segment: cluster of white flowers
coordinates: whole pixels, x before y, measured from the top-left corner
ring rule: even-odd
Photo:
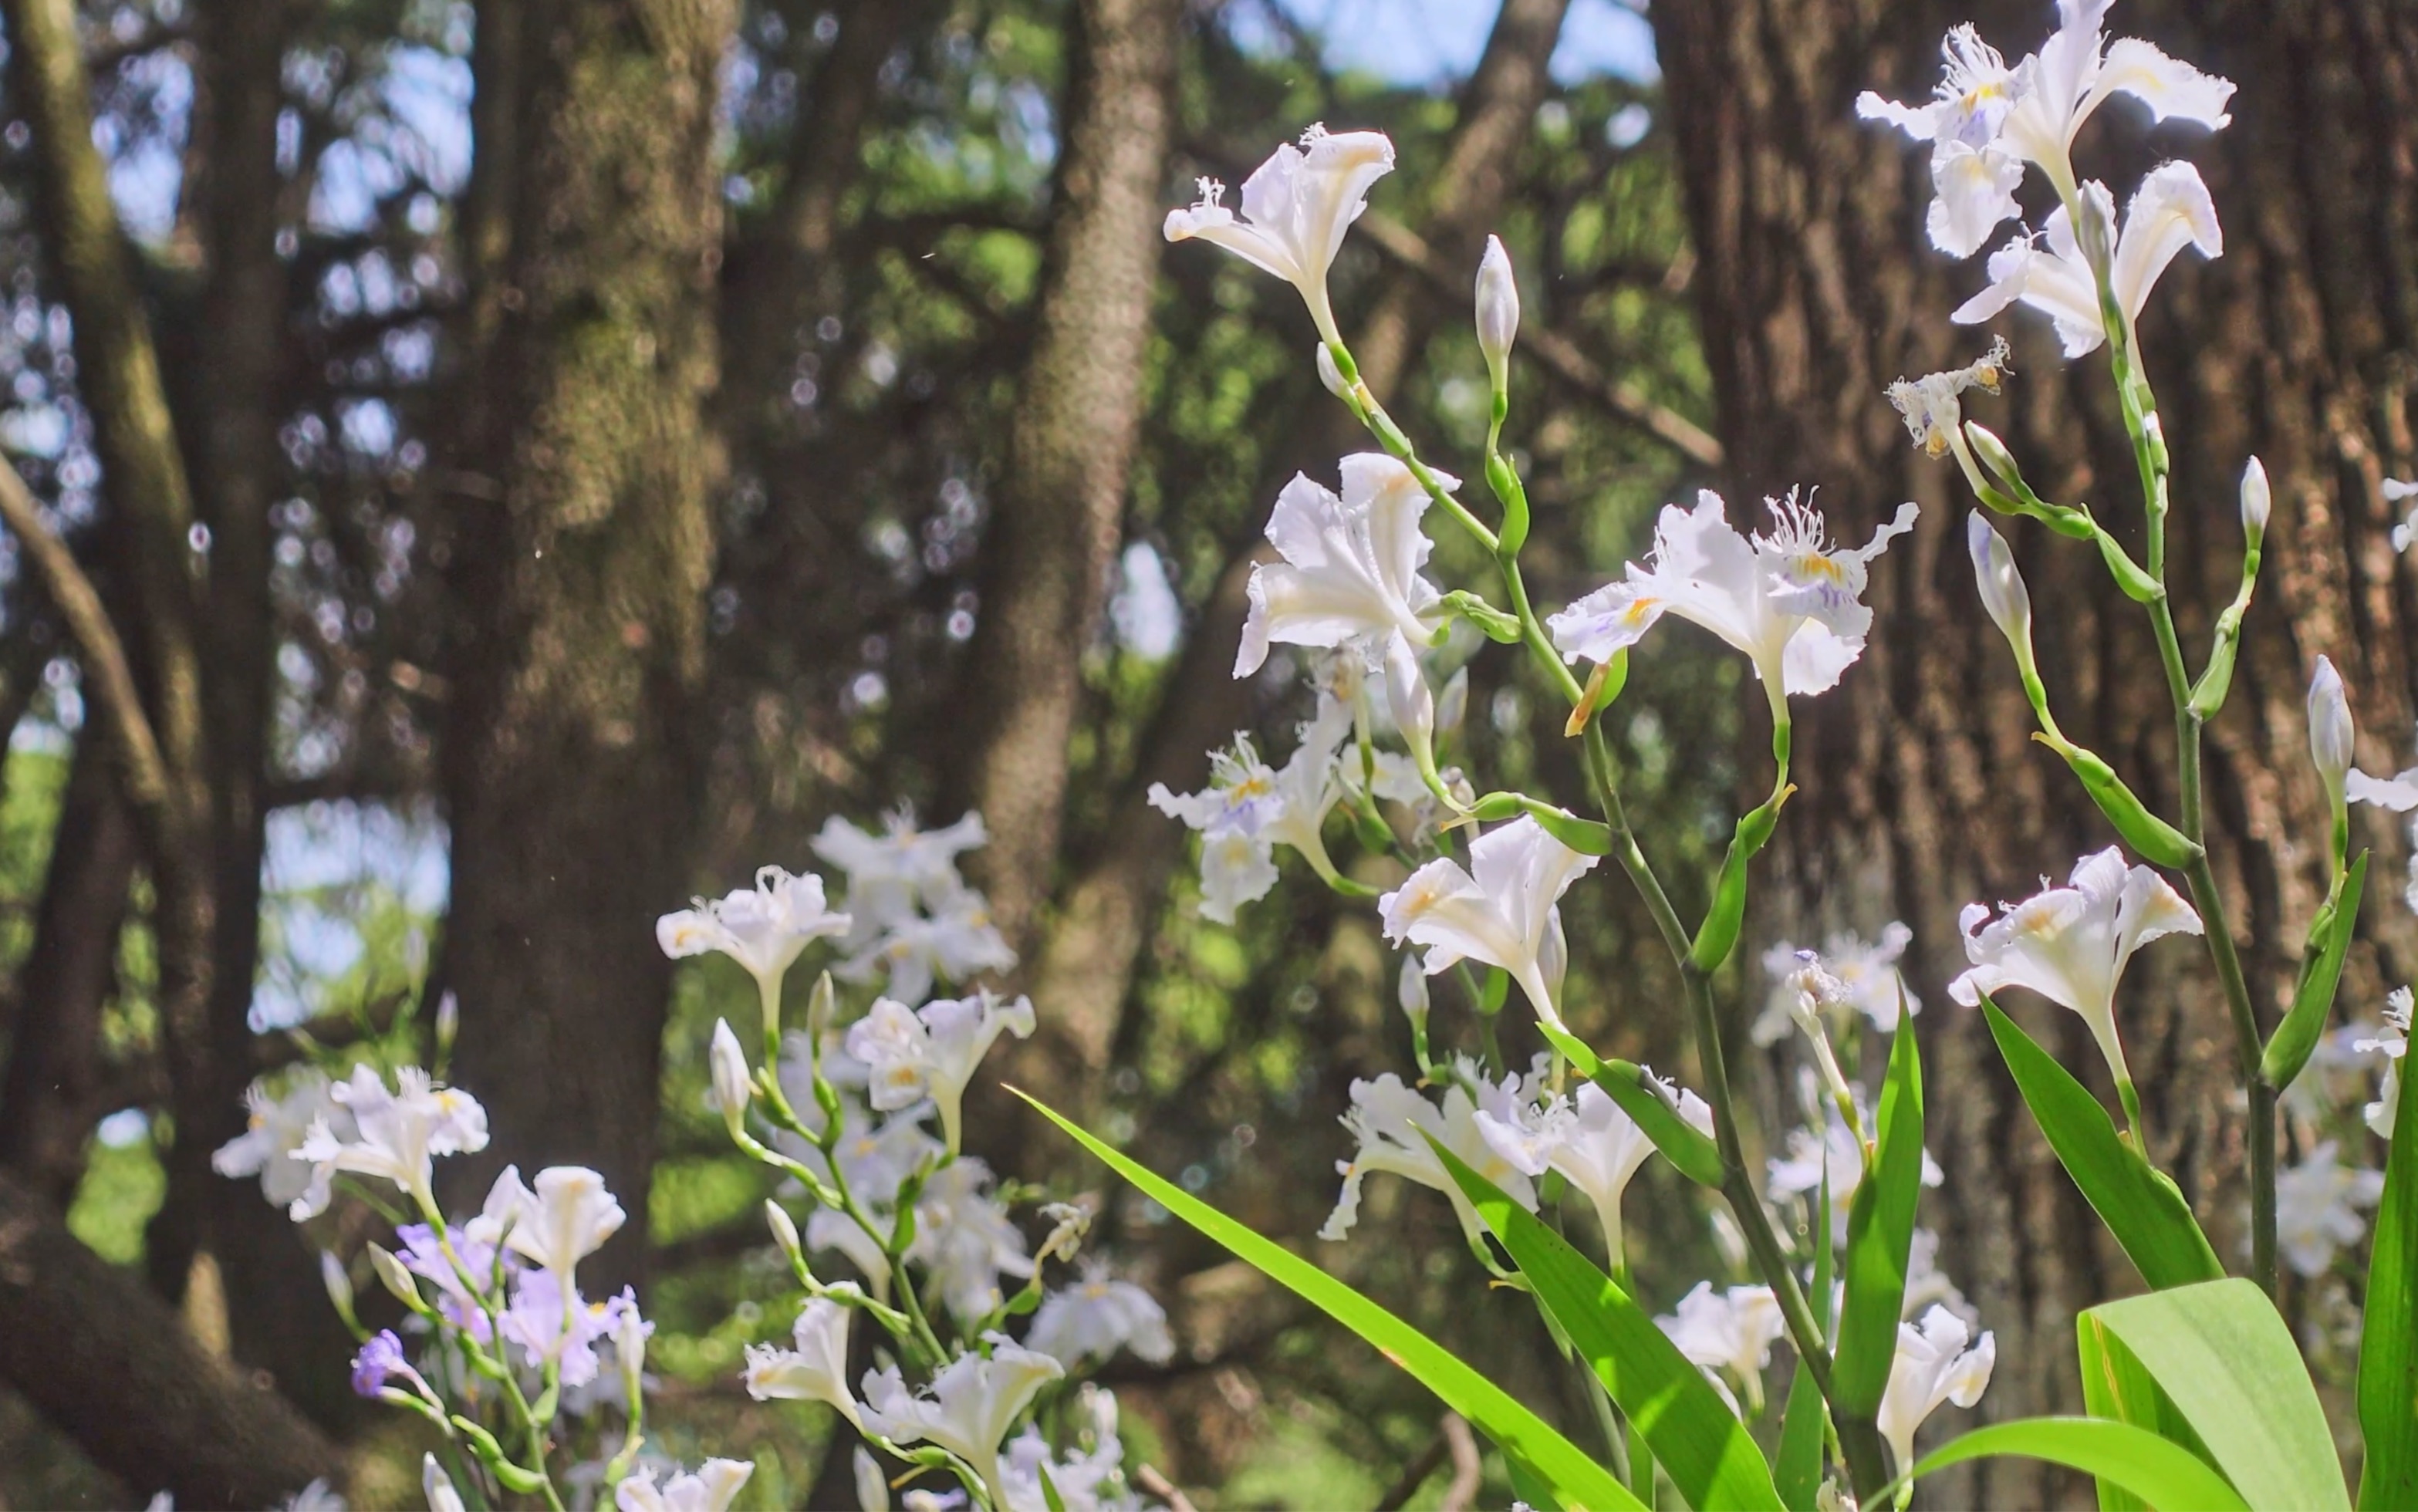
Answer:
[[[1424,1081],[1416,1087],[1391,1073],[1353,1082],[1343,1123],[1355,1146],[1323,1238],[1342,1240],[1357,1223],[1366,1178],[1386,1172],[1444,1194],[1481,1259],[1489,1255],[1478,1214],[1437,1152],[1442,1150],[1532,1211],[1549,1172],[1593,1208],[1613,1270],[1626,1274],[1621,1199],[1656,1143],[1601,1085],[1584,1079],[1572,1091],[1544,1057],[1523,1073],[1465,1055],[1429,1060],[1430,977],[1478,966],[1499,973],[1497,994],[1515,985],[1548,1035],[1566,1035],[1564,895],[1613,846],[1565,811],[1507,794],[1484,799],[1435,757],[1439,706],[1466,704],[1465,680],[1435,693],[1420,655],[1462,619],[1499,640],[1524,640],[1568,685],[1573,736],[1619,691],[1628,653],[1666,613],[1701,626],[1743,654],[1768,693],[1780,767],[1771,810],[1786,796],[1788,697],[1827,692],[1859,657],[1874,617],[1864,599],[1875,562],[1919,512],[1902,504],[1860,548],[1839,544],[1803,493],[1769,501],[1770,532],[1741,532],[1716,494],[1662,512],[1649,562],[1539,619],[1510,572],[1511,613],[1427,578],[1430,514],[1446,513],[1498,554],[1526,508],[1501,458],[1490,456],[1488,480],[1511,514],[1499,537],[1470,516],[1454,478],[1418,462],[1355,374],[1324,287],[1337,245],[1393,154],[1382,137],[1312,130],[1300,148],[1283,147],[1246,185],[1242,223],[1205,184],[1201,205],[1169,217],[1168,236],[1212,239],[1299,287],[1319,332],[1321,374],[1386,446],[1340,461],[1341,493],[1299,476],[1277,498],[1266,534],[1281,559],[1255,569],[1236,677],[1258,674],[1274,644],[1325,649],[1347,672],[1328,679],[1283,768],[1269,766],[1247,734],[1212,758],[1212,785],[1196,795],[1153,789],[1155,804],[1201,832],[1202,916],[1223,924],[1275,886],[1282,846],[1337,892],[1366,896],[1329,852],[1324,830],[1339,807],[1391,842],[1370,864],[1410,868],[1377,902],[1385,938],[1407,950],[1399,989]],[[1848,1120],[1862,1106],[1839,1069],[1829,1034],[1859,1014],[1886,1031],[1921,1006],[1896,969],[1911,936],[1893,924],[1875,945],[1835,936],[1826,955],[1781,946],[1771,958],[1778,984],[1760,1043],[1804,1025]],[[1685,1353],[1758,1405],[1770,1346],[1783,1331],[1783,1308],[1769,1288],[1704,1284],[1665,1322]],[[1910,1427],[1942,1399],[1968,1405],[1988,1377],[1991,1346],[1942,1348],[1962,1317],[1936,1309],[1905,1335],[1891,1421]],[[1491,240],[1477,280],[1477,328],[1502,419],[1506,359],[1518,328],[1517,288],[1502,244]],[[1842,1122],[1837,1163],[1813,1134],[1814,1186],[1828,1168],[1840,1217],[1869,1157],[1865,1140]],[[1441,812],[1404,834],[1368,802],[1406,789]],[[1370,706],[1357,690],[1379,676],[1403,754],[1372,749]],[[1684,1124],[1711,1137],[1717,1117],[1705,1099],[1647,1077]],[[1949,406],[1965,388],[1996,386],[2007,355],[2001,343],[1982,364],[1936,387]],[[1926,1234],[1920,1301],[1963,1300],[1932,1262],[1937,1240]],[[1775,1169],[1776,1196],[1800,1191]]]
[[[1140,1508],[1125,1477],[1113,1397],[1085,1386],[1081,1427],[1063,1454],[1031,1425],[1010,1439],[1045,1386],[1122,1350],[1162,1362],[1174,1351],[1164,1312],[1148,1293],[1092,1257],[1067,1284],[1045,1287],[1044,1264],[1076,1260],[1090,1210],[1049,1203],[1050,1235],[1034,1250],[983,1160],[961,1153],[964,1092],[1000,1035],[1034,1032],[1033,1006],[978,986],[965,997],[935,997],[934,987],[1012,967],[1015,959],[955,859],[985,839],[979,816],[927,832],[901,810],[876,835],[833,817],[813,846],[847,880],[838,909],[820,877],[766,866],[750,887],[663,917],[656,935],[667,955],[725,955],[750,975],[761,1004],[767,1064],[752,1069],[738,1034],[718,1021],[711,1048],[712,1097],[741,1149],[788,1177],[787,1195],[811,1199],[803,1229],[780,1202],[766,1204],[771,1234],[804,1295],[785,1345],[749,1345],[742,1380],[752,1397],[823,1403],[892,1459],[954,1478],[961,1490],[909,1489],[906,1504],[937,1508],[968,1497],[996,1512]],[[651,1329],[632,1291],[592,1302],[580,1291],[576,1268],[624,1226],[625,1213],[594,1170],[551,1167],[528,1183],[507,1167],[472,1219],[448,1222],[435,1194],[433,1160],[485,1147],[487,1117],[475,1099],[406,1064],[388,1076],[361,1063],[339,1080],[308,1064],[249,1090],[250,1127],[214,1157],[222,1174],[257,1177],[267,1197],[304,1222],[329,1209],[340,1176],[398,1190],[415,1217],[363,1251],[367,1265],[407,1311],[401,1332],[360,1327],[349,1266],[325,1256],[329,1293],[363,1341],[353,1367],[356,1389],[422,1416],[454,1445],[485,1498],[555,1491],[556,1484],[607,1486],[620,1512],[718,1512],[731,1504],[753,1467],[718,1459],[691,1473],[646,1454],[643,1358]],[[842,957],[816,986],[803,1030],[786,1031],[782,993],[790,970],[818,939]],[[875,1367],[850,1386],[849,1333],[860,1312],[885,1330]],[[864,1015],[842,1026],[833,974],[878,988]],[[447,1468],[430,1459],[423,1488],[433,1509],[464,1504]],[[865,1456],[856,1479],[867,1507],[890,1504],[880,1462]],[[826,1282],[807,1257],[841,1257],[863,1280]],[[622,1423],[619,1438],[579,1428],[608,1406]],[[592,1443],[593,1456],[551,1467],[548,1449]],[[1023,1343],[1004,1329],[1031,1314]]]

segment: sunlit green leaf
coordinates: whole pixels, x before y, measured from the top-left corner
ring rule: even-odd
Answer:
[[[2080,1321],[2101,1324],[2125,1347],[2159,1386],[2249,1505],[2260,1512],[2319,1512],[2349,1506],[2327,1419],[2288,1327],[2261,1290],[2247,1280],[2235,1278],[2172,1289],[2093,1307]]]
[[[2247,1504],[2229,1483],[2187,1450],[2135,1425],[2098,1418],[2043,1417],[1991,1426],[1970,1431],[1917,1462],[1913,1474],[1916,1479],[1975,1459],[2010,1456],[2041,1459],[2114,1482],[2142,1501],[2170,1512],[2246,1512]]]
[[[1851,1202],[1845,1263],[1845,1295],[1837,1338],[1832,1399],[1843,1415],[1870,1417],[1886,1389],[1895,1352],[1924,1155],[1924,1121],[1921,1065],[1911,1016],[1901,1015],[1879,1105],[1874,1170],[1858,1187]]]
[[[1616,1405],[1642,1432],[1666,1474],[1692,1507],[1766,1509],[1778,1512],[1782,1505],[1766,1461],[1738,1419],[1698,1367],[1682,1355],[1653,1320],[1608,1275],[1530,1213],[1431,1138],[1429,1143],[1576,1349],[1602,1381]]]
[[[2079,1081],[1984,996],[1982,1005],[1994,1038],[2037,1123],[2079,1189],[2151,1288],[2168,1288],[2220,1278],[2226,1273],[2179,1190],[2119,1136],[2104,1108]]]
[[[1496,1443],[1507,1457],[1524,1462],[1570,1512],[1613,1512],[1643,1506],[1615,1477],[1490,1380],[1401,1319],[1314,1265],[1183,1191],[1019,1091],[1018,1094],[1115,1171],[1175,1215],[1336,1320],[1420,1382]]]
[[[2365,1455],[2358,1502],[2363,1510],[2418,1506],[2418,1067],[2405,1062],[2398,1079],[2395,1131],[2387,1162],[2385,1189],[2377,1214],[2369,1269],[2357,1388]]]

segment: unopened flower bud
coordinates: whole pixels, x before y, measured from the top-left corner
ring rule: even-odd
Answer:
[[[2311,756],[2334,805],[2342,805],[2346,776],[2353,761],[2354,725],[2341,678],[2328,656],[2319,656],[2308,695],[2308,717]]]
[[[458,1035],[459,1020],[458,996],[449,990],[440,1000],[434,1019],[434,1036],[436,1060],[441,1062],[448,1058]]]
[[[1398,1000],[1403,1012],[1416,1029],[1424,1031],[1431,1009],[1431,1000],[1426,973],[1419,958],[1414,955],[1405,955],[1398,981]]]
[[[1337,364],[1329,347],[1323,342],[1316,346],[1315,357],[1316,370],[1323,385],[1336,397],[1350,402],[1350,388]]]
[[[1982,513],[1977,511],[1968,516],[1968,543],[1980,595],[1988,613],[2015,651],[2020,665],[2028,672],[2031,664],[2030,608],[2028,590],[2008,546]]]
[[[1468,667],[1464,664],[1448,679],[1437,701],[1436,713],[1436,728],[1440,736],[1449,736],[1460,728],[1465,720],[1468,707],[1469,688]]]
[[[1510,261],[1498,237],[1489,236],[1476,283],[1476,324],[1478,342],[1487,364],[1493,391],[1502,393],[1507,385],[1507,359],[1517,333],[1520,316],[1519,298]]]
[[[1436,724],[1435,702],[1416,655],[1403,636],[1395,635],[1385,659],[1389,710],[1422,776],[1432,785],[1436,782],[1432,738]]]
[[[2018,464],[2002,440],[1987,428],[1972,421],[1965,421],[1962,426],[1963,432],[1977,457],[2000,484],[2020,500],[2028,501],[2035,496],[2023,477]]]
[[[852,1470],[855,1489],[860,1512],[889,1512],[890,1506],[887,1480],[879,1463],[865,1448],[860,1445],[852,1450]]]
[[[331,1303],[338,1314],[349,1326],[354,1323],[355,1314],[354,1290],[344,1264],[331,1252],[323,1250],[319,1255],[319,1264],[323,1285]]]
[[[423,1495],[429,1512],[465,1512],[465,1504],[450,1478],[433,1453],[424,1453],[422,1478]]]
[[[744,1053],[726,1020],[717,1020],[710,1053],[712,1092],[715,1104],[735,1140],[744,1141],[744,1118],[753,1094]]]
[[[366,1245],[374,1271],[382,1284],[397,1300],[417,1311],[422,1305],[415,1279],[395,1255],[374,1243]]]
[[[809,998],[806,1014],[806,1031],[811,1049],[819,1053],[821,1037],[829,1029],[836,1008],[835,987],[830,970],[819,973]]]
[[[2246,538],[2254,549],[2262,540],[2270,519],[2272,507],[2272,493],[2267,474],[2259,458],[2254,455],[2247,462],[2241,480],[2240,496],[2242,517]]]
[[[803,1250],[799,1232],[792,1218],[779,1202],[769,1199],[763,1204],[768,1227],[776,1244],[788,1260],[794,1265],[801,1260]]]

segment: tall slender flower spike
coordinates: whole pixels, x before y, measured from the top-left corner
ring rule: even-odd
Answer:
[[[1961,324],[1980,323],[2019,301],[2050,315],[2069,359],[2088,354],[2107,339],[2095,277],[2066,206],[2058,206],[2046,221],[2044,247],[2021,235],[1992,254],[1988,267],[1991,284],[1951,312],[1951,319]],[[2177,254],[2191,246],[2211,260],[2223,254],[2223,235],[2210,194],[2196,167],[2177,160],[2151,170],[2134,195],[2116,240],[2109,273],[2110,289],[2129,333],[2157,280]],[[2105,187],[2094,181],[2082,186],[2083,204],[2106,225],[2114,224],[2114,201]]]
[[[1920,1322],[1900,1324],[1896,1354],[1877,1413],[1877,1424],[1902,1474],[1914,1464],[1913,1444],[1921,1423],[1940,1405],[1951,1402],[1962,1409],[1975,1405],[1987,1387],[1995,1367],[1995,1336],[1985,1331],[1974,1341],[1965,1321],[1946,1307],[1935,1305],[1924,1313]]]
[[[936,1374],[924,1395],[910,1394],[896,1367],[868,1373],[862,1382],[862,1421],[867,1431],[897,1442],[929,1442],[956,1455],[975,1470],[998,1504],[1002,1504],[999,1449],[1009,1429],[1043,1387],[1064,1376],[1064,1367],[1050,1356],[1020,1347],[1002,1335],[987,1335],[990,1354],[963,1353]]]
[[[1283,560],[1254,567],[1247,588],[1249,606],[1234,668],[1237,679],[1258,672],[1273,642],[1319,648],[1360,646],[1373,663],[1395,634],[1423,644],[1441,619],[1440,593],[1419,573],[1432,548],[1419,527],[1430,497],[1403,463],[1381,452],[1363,452],[1340,459],[1340,496],[1298,473],[1280,494],[1265,532]],[[1457,479],[1434,474],[1447,491],[1458,486]]]
[[[876,1109],[886,1111],[907,1107],[928,1096],[939,1107],[947,1151],[954,1155],[960,1148],[962,1096],[979,1063],[1003,1031],[1028,1039],[1036,1022],[1030,1000],[1021,996],[1010,1003],[988,992],[959,1000],[937,1000],[914,1011],[889,998],[878,1000],[866,1017],[851,1027],[847,1041],[848,1052],[869,1066],[868,1099]]]
[[[743,1381],[749,1394],[755,1400],[786,1399],[818,1400],[833,1407],[852,1425],[861,1426],[858,1405],[847,1386],[848,1337],[852,1308],[829,1297],[814,1297],[803,1306],[793,1325],[793,1349],[754,1344],[746,1347]]]
[[[1283,145],[1244,182],[1241,221],[1223,206],[1224,186],[1212,177],[1200,179],[1198,204],[1168,213],[1163,232],[1170,242],[1198,237],[1219,246],[1269,273],[1293,283],[1303,298],[1323,342],[1339,347],[1342,343],[1327,291],[1327,275],[1348,229],[1365,209],[1370,188],[1394,167],[1394,146],[1383,133],[1371,131],[1332,133],[1315,124],[1302,136],[1299,147]]]
[[[1429,947],[1422,967],[1431,976],[1466,958],[1499,967],[1519,983],[1541,1019],[1558,1028],[1562,1025],[1546,963],[1558,931],[1557,900],[1574,879],[1595,866],[1600,858],[1581,854],[1544,831],[1533,817],[1523,817],[1488,832],[1471,845],[1469,871],[1448,857],[1430,861],[1379,903],[1386,939]]]
[[[2142,944],[2170,933],[2202,934],[2203,924],[2192,907],[2149,866],[2126,866],[2121,852],[2113,847],[2079,861],[2066,888],[2047,888],[1993,919],[1989,908],[1978,903],[1967,905],[1960,921],[1972,968],[1951,983],[1950,995],[1962,1005],[1975,1006],[1982,994],[2025,986],[2079,1014],[2088,1024],[2119,1086],[2130,1116],[2136,1101],[2113,1014],[2116,987],[2132,955]]]
[[[1783,499],[1767,499],[1776,524],[1772,534],[1746,537],[1728,525],[1721,496],[1705,489],[1692,512],[1668,504],[1659,517],[1651,566],[1629,565],[1627,578],[1588,594],[1547,619],[1555,646],[1568,661],[1607,662],[1615,652],[1635,644],[1666,611],[1707,629],[1750,658],[1771,703],[1775,723],[1787,724],[1786,695],[1826,692],[1860,655],[1873,613],[1861,601],[1871,563],[1893,537],[1909,531],[1920,511],[1910,500],[1859,549],[1829,546],[1822,516],[1792,492]]]
[[[2149,42],[2127,38],[2105,45],[2101,26],[2110,0],[2058,0],[2059,27],[2039,52],[2010,67],[1969,23],[1951,29],[1943,42],[1944,73],[1931,102],[1909,107],[1867,91],[1858,99],[1858,115],[1895,126],[1917,142],[1931,145],[1935,196],[1927,216],[1933,245],[1955,258],[1973,254],[1997,224],[2021,213],[2013,195],[2027,161],[2042,168],[2064,201],[2076,191],[2070,149],[2082,125],[2112,94],[2128,93],[2147,105],[2154,121],[2180,119],[2221,130],[2234,84],[2166,55]]]
[[[755,888],[734,891],[719,900],[697,899],[692,909],[663,915],[657,925],[658,943],[666,955],[676,959],[716,951],[728,955],[756,977],[766,1017],[768,1041],[777,1035],[781,980],[811,940],[845,934],[850,926],[850,916],[828,910],[821,878],[813,875],[794,876],[774,865],[758,869]]]

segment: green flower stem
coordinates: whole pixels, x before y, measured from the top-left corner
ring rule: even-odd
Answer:
[[[800,1180],[819,1200],[844,1213],[890,1257],[895,1289],[911,1331],[900,1335],[902,1342],[928,1352],[932,1367],[937,1368],[950,1358],[924,1313],[911,1281],[905,1275],[895,1225],[886,1232],[850,1190],[844,1168],[834,1153],[841,1131],[838,1120],[827,1117],[823,1131],[809,1130],[797,1117],[779,1083],[776,1066],[770,1066],[758,1081],[769,1115],[778,1126],[811,1142],[822,1152],[830,1175],[828,1181],[803,1164],[759,1143],[742,1148],[753,1157]],[[895,1335],[900,1332],[889,1318],[878,1313]],[[822,1077],[818,1062],[815,1074],[819,1082]]]
[[[564,1505],[555,1488],[548,1468],[544,1428],[534,1413],[506,1358],[495,1360],[497,1369],[481,1371],[498,1381],[526,1440],[531,1464],[526,1468],[537,1475],[550,1512],[564,1512]],[[440,1250],[488,1321],[490,1336],[497,1340],[499,1351],[504,1348],[499,1318],[489,1300],[488,1286],[473,1275],[451,1244],[449,1226],[429,1197],[417,1193],[424,1220],[437,1237]],[[477,1358],[484,1355],[472,1339],[464,1342]]]
[[[1625,818],[1608,747],[1594,718],[1585,723],[1585,763],[1615,840],[1614,851],[1638,889],[1682,974],[1720,1149],[1728,1178],[1722,1187],[1761,1272],[1778,1299],[1792,1339],[1824,1398],[1831,1397],[1831,1364],[1828,1347],[1746,1168],[1707,974],[1692,962],[1692,942]],[[1511,549],[1449,495],[1416,455],[1412,444],[1357,377],[1356,368],[1339,344],[1328,348],[1351,389],[1347,403],[1390,454],[1401,460],[1436,503],[1495,558],[1530,653],[1574,709],[1584,699],[1584,688],[1553,647],[1526,592],[1514,542]],[[1867,1499],[1890,1480],[1879,1433],[1871,1419],[1852,1419],[1836,1412],[1842,1450],[1857,1492]],[[1774,731],[1774,753],[1780,764],[1774,797],[1785,787],[1788,737],[1784,725]]]
[[[1491,554],[1498,550],[1498,537],[1446,489],[1432,471],[1417,457],[1411,441],[1360,380],[1354,361],[1340,343],[1327,347],[1353,393],[1348,403],[1388,454],[1402,462],[1431,498]]]
[[[2175,713],[2178,745],[2181,831],[2196,849],[2184,869],[2234,1029],[2238,1068],[2247,1094],[2254,1280],[2273,1297],[2276,1290],[2275,1091],[2261,1073],[2263,1036],[2236,950],[2222,897],[2205,855],[2201,761],[2202,711],[2196,708],[2169,603],[2163,592],[2148,605]],[[2169,505],[2169,457],[2156,420],[2155,398],[2145,376],[2135,367],[2133,333],[2116,307],[2104,267],[2097,271],[2111,367],[2147,507],[2147,572],[2164,587],[2166,523]]]
[[[1791,1337],[1815,1386],[1828,1401],[1832,1399],[1831,1359],[1826,1341],[1747,1170],[1708,977],[1692,960],[1691,938],[1636,839],[1620,799],[1608,747],[1599,725],[1591,720],[1585,730],[1587,770],[1616,841],[1615,853],[1636,886],[1679,969],[1725,1176],[1721,1190],[1744,1233],[1757,1270],[1774,1292]],[[1890,1479],[1876,1427],[1869,1420],[1854,1420],[1835,1412],[1844,1458],[1859,1495],[1865,1496]]]

